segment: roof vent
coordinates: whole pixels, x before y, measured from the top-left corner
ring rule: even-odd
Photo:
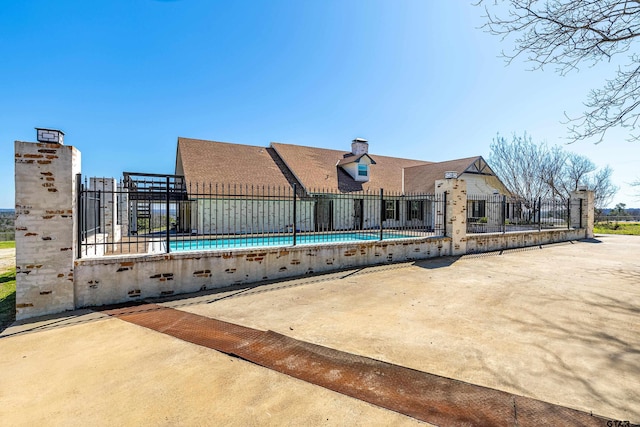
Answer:
[[[39,142],[48,143],[63,144],[64,132],[59,130],[42,128],[36,128],[37,132],[37,141]]]
[[[358,138],[357,138],[352,141],[352,153],[357,156],[360,155],[369,153],[368,152],[368,142],[366,139]]]
[[[456,179],[458,178],[458,174],[457,171],[446,171],[444,175],[445,179]]]

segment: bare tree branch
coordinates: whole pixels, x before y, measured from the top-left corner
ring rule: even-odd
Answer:
[[[587,99],[585,113],[575,118],[567,116],[569,128],[569,140],[573,141],[595,138],[600,142],[610,128],[617,127],[628,128],[630,140],[639,140],[640,136],[635,132],[639,124],[640,88],[640,68],[637,54],[633,51],[635,39],[640,36],[640,0],[513,0],[480,0],[475,4],[484,6],[486,23],[481,27],[491,34],[498,35],[503,41],[513,37],[513,48],[502,55],[509,64],[515,59],[524,55],[532,65],[532,69],[542,69],[548,65],[554,65],[558,74],[565,75],[582,65],[593,66],[602,61],[610,62],[616,55],[625,54],[629,63],[620,66],[616,74],[599,89],[592,90]]]
[[[640,180],[640,179],[637,179],[636,181],[629,183],[630,185],[634,187],[638,187],[640,191]],[[639,190],[638,193],[636,193],[637,198],[640,199],[640,192]]]
[[[606,207],[611,201],[618,189],[611,181],[612,169],[608,166],[599,170],[591,160],[584,156],[573,153],[566,152],[559,146],[550,147],[545,143],[535,144],[530,136],[524,133],[522,137],[514,134],[511,143],[498,134],[491,145],[491,152],[489,159],[492,168],[509,189],[516,195],[527,200],[549,197],[557,197],[567,200],[572,192],[576,190],[581,186],[585,186],[595,192],[595,203],[597,208]]]

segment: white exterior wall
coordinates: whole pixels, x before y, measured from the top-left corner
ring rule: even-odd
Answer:
[[[355,195],[351,198],[341,197],[334,200],[333,210],[334,230],[353,230],[355,225],[355,214],[354,201],[358,199],[363,199],[363,205],[362,213],[363,217],[363,229],[372,229],[379,228],[380,224],[381,204],[379,195],[359,197]],[[382,228],[397,228],[408,224],[415,223],[421,224],[421,221],[407,221],[406,200],[396,197],[388,197],[384,196],[384,201],[391,201],[399,207],[396,219],[387,219],[383,221]]]
[[[503,194],[500,188],[493,187],[490,182],[488,182],[486,175],[464,173],[458,178],[465,180],[467,187],[467,194],[474,195],[478,195],[485,194],[483,195]]]
[[[243,234],[284,232],[291,229],[292,221],[292,201],[288,200],[284,201],[270,200],[199,199],[191,203],[191,229],[200,234]],[[332,201],[333,230],[352,230],[357,227],[355,216],[354,200],[362,200],[363,229],[373,229],[380,227],[380,195],[354,195],[350,197],[343,196],[325,199]],[[385,197],[385,200],[399,201],[399,218],[384,220],[383,227],[419,226],[425,224],[431,224],[435,213],[435,205],[432,201],[424,200],[423,207],[423,220],[408,220],[407,199],[395,197]],[[297,229],[301,231],[313,231],[315,227],[315,200],[297,200]]]
[[[355,200],[363,200],[362,205],[362,225],[363,229],[372,229],[379,226],[380,210],[380,205],[379,196],[373,196],[367,195],[359,197],[359,195],[354,195],[350,197],[341,196],[333,200],[333,226],[335,230],[351,230],[360,226],[356,224],[355,213]]]
[[[467,187],[467,194],[472,195],[485,195],[493,197],[499,197],[498,195],[503,194],[499,188],[492,186],[485,175],[471,174],[466,173],[462,175]],[[491,226],[494,227],[502,225],[501,221],[502,215],[502,205],[498,203],[489,203],[488,199],[485,205],[487,222],[487,226]]]
[[[418,227],[426,224],[430,225],[434,224],[435,213],[435,204],[433,201],[414,198],[383,197],[385,201],[393,201],[399,209],[397,219],[387,219],[382,223],[383,228],[412,227]],[[356,195],[354,199],[338,199],[334,201],[333,213],[334,215],[334,228],[337,230],[348,230],[353,229],[355,223],[354,200],[359,198]],[[363,199],[363,229],[374,229],[379,228],[380,224],[381,203],[379,195],[375,196],[366,196]],[[421,200],[423,203],[423,220],[415,219],[410,221],[408,218],[409,213],[407,207],[407,200]]]
[[[192,221],[192,230],[197,230],[197,234],[245,234],[283,232],[291,229],[293,225],[293,200],[263,200],[257,199],[253,200],[233,199],[198,199],[191,211]],[[312,202],[298,201],[297,224],[298,230],[305,231],[313,230],[313,213]]]

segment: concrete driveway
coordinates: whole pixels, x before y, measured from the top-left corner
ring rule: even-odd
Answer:
[[[640,237],[605,235],[592,240],[457,258],[443,258],[408,264],[374,267],[242,289],[238,288],[162,303],[177,309],[261,330],[272,330],[289,337],[455,379],[545,401],[614,419],[640,422]],[[0,418],[12,425],[87,425],[291,425],[425,425],[416,420],[173,337],[87,310],[60,317],[30,322],[7,329],[0,340]]]

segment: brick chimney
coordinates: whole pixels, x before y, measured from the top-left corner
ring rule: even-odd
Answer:
[[[366,139],[358,138],[357,138],[352,141],[352,154],[356,155],[357,156],[364,154],[368,154],[368,142]]]

